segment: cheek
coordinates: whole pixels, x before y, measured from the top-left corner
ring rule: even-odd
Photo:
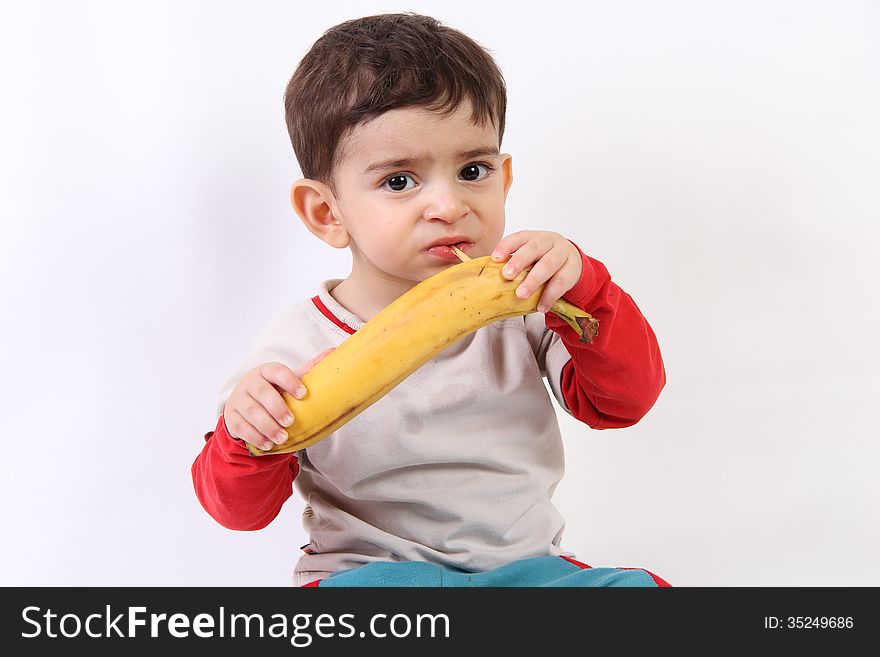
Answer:
[[[501,240],[504,235],[505,223],[505,219],[503,209],[492,216],[492,220],[489,224],[487,232],[487,237],[491,238],[496,243]]]
[[[406,231],[401,228],[402,224],[385,212],[378,211],[366,216],[370,218],[358,223],[356,241],[366,249],[372,252],[377,256],[382,256],[393,259],[397,251],[396,246],[404,246],[410,241]]]

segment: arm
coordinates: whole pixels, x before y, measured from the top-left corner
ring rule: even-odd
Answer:
[[[247,372],[240,378],[223,405],[215,431],[205,434],[206,443],[192,466],[193,485],[198,499],[208,514],[226,528],[241,530],[256,530],[267,526],[278,514],[283,504],[292,495],[292,484],[299,470],[298,459],[291,453],[267,454],[251,457],[246,442],[268,451],[273,443],[282,444],[288,437],[286,428],[296,421],[279,391],[283,390],[300,399],[307,393],[300,378],[336,348],[330,347],[308,361],[295,371],[280,362],[269,362],[258,365]]]
[[[562,368],[561,385],[564,399],[574,417],[596,429],[629,427],[640,420],[654,404],[666,382],[665,371],[656,336],[630,295],[613,282],[605,266],[600,262],[586,255],[575,245],[582,259],[582,274],[577,283],[564,295],[567,300],[590,313],[599,320],[599,333],[591,343],[581,344],[574,330],[551,312],[545,315],[546,327],[559,334],[572,359]]]
[[[292,495],[292,483],[299,471],[298,460],[294,454],[268,454],[258,457],[251,457],[244,441],[231,437],[222,413],[214,430],[205,435],[206,442],[192,466],[192,477],[196,496],[209,515],[226,528],[238,530],[256,530],[267,526],[278,514],[283,504]]]

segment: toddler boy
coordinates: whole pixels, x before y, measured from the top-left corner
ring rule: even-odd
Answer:
[[[346,278],[324,281],[313,298],[291,306],[263,333],[246,359],[221,389],[217,423],[191,469],[196,493],[205,510],[225,528],[260,530],[274,519],[295,485],[306,503],[302,521],[311,538],[293,573],[295,585],[346,586],[384,585],[514,586],[666,585],[643,568],[590,568],[561,546],[564,522],[550,500],[564,470],[562,438],[543,376],[562,408],[596,430],[634,425],[654,404],[666,380],[656,336],[630,296],[612,281],[604,265],[557,232],[530,229],[504,236],[506,197],[513,180],[511,155],[500,152],[506,113],[506,84],[492,57],[469,37],[426,16],[409,13],[363,17],[332,27],[312,46],[291,78],[284,97],[288,129],[304,178],[293,183],[290,203],[308,230],[330,246],[352,251],[352,270]],[[287,438],[284,428],[294,424],[280,391],[303,397],[302,376],[317,362],[413,285],[457,262],[451,244],[473,257],[491,254],[506,265],[504,274],[510,278],[531,267],[518,292],[525,298],[546,282],[537,313],[495,322],[454,343],[360,415],[323,440],[300,452],[250,457],[245,442],[265,450]],[[600,320],[598,337],[582,345],[572,328],[546,310],[562,296]]]

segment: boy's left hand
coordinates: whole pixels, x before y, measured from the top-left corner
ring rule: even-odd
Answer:
[[[492,254],[493,261],[500,262],[511,256],[501,273],[507,278],[512,280],[524,269],[531,267],[530,272],[517,288],[517,297],[526,298],[547,281],[537,307],[538,312],[547,312],[551,306],[578,282],[582,273],[582,260],[579,251],[568,239],[557,233],[549,231],[535,231],[523,230],[502,238]]]

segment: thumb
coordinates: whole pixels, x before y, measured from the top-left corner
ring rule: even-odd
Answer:
[[[336,349],[336,347],[330,347],[323,351],[306,362],[296,371],[296,376],[301,377],[313,368],[313,367]]]

